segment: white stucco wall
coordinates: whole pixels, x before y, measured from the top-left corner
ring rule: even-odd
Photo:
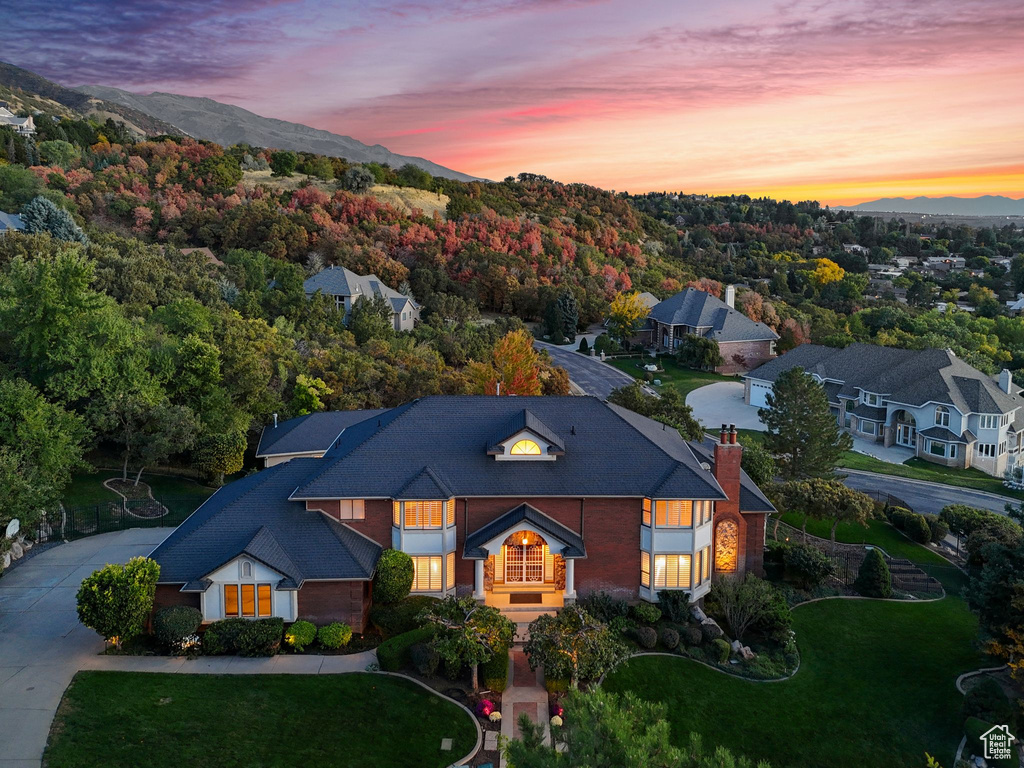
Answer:
[[[247,558],[237,558],[209,575],[212,584],[201,596],[201,608],[205,621],[215,621],[225,618],[223,599],[223,585],[228,584],[271,584],[272,615],[288,621],[295,621],[297,609],[297,590],[280,591],[275,588],[283,576],[255,560]],[[253,564],[252,576],[248,578],[241,578],[241,560],[247,560]]]

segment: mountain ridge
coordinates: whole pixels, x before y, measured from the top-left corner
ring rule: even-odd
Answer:
[[[1024,199],[1015,199],[1000,195],[984,195],[975,197],[945,196],[941,197],[919,196],[910,198],[900,197],[881,198],[853,205],[837,205],[832,208],[856,211],[872,211],[898,213],[912,213],[934,215],[1017,216],[1024,216]]]
[[[204,97],[194,97],[162,92],[139,94],[107,86],[84,85],[74,88],[75,92],[123,105],[172,124],[195,138],[208,140],[226,146],[243,143],[261,147],[306,152],[341,157],[356,162],[375,162],[396,167],[410,163],[434,175],[461,181],[473,181],[479,179],[432,162],[424,158],[393,153],[381,144],[368,145],[353,138],[302,124],[259,115],[243,108]]]

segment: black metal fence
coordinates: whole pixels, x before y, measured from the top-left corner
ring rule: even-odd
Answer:
[[[35,526],[35,538],[37,542],[69,541],[92,535],[139,527],[174,527],[180,524],[202,503],[202,498],[186,497],[153,498],[104,502],[94,505],[63,507],[59,511],[47,513]]]
[[[907,502],[889,493],[875,490],[870,490],[866,491],[861,491],[876,501],[890,507],[900,507],[913,512],[913,509]]]

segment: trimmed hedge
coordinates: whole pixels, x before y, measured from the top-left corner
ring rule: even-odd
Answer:
[[[414,567],[412,559],[408,554],[396,549],[385,549],[381,554],[378,560],[376,573],[374,577],[372,594],[374,602],[385,604],[396,603],[409,595],[414,577]]]
[[[418,673],[425,676],[430,677],[436,674],[440,662],[440,658],[436,650],[427,643],[417,643],[410,648],[410,658],[413,666]]]
[[[315,625],[308,621],[300,620],[293,623],[286,631],[284,636],[287,644],[292,647],[295,651],[300,652],[306,647],[313,644],[317,636],[317,629]]]
[[[641,602],[632,606],[631,611],[633,618],[643,624],[655,624],[661,619],[662,615],[661,609],[651,603]]]
[[[652,649],[656,646],[658,639],[658,632],[654,627],[648,626],[638,626],[634,632],[634,636],[638,644],[645,649]]]
[[[438,598],[422,595],[407,597],[393,604],[375,604],[371,609],[369,616],[371,622],[386,639],[412,630],[422,626],[417,617],[424,611],[438,602]]]
[[[783,559],[786,577],[805,589],[812,589],[822,584],[834,574],[835,568],[831,560],[826,554],[810,544],[796,542],[789,545],[783,552]]]
[[[378,662],[382,670],[395,672],[411,664],[410,648],[414,645],[427,642],[432,639],[435,633],[435,626],[425,626],[395,636],[383,642],[377,649]]]
[[[352,628],[347,624],[339,622],[333,622],[319,628],[317,632],[317,640],[324,649],[331,650],[337,650],[347,645],[351,640],[353,633]]]
[[[212,655],[236,653],[242,656],[273,656],[279,649],[283,634],[283,620],[279,618],[250,619],[233,618],[214,622],[206,631],[203,637],[203,652]]]
[[[173,651],[180,651],[186,641],[196,636],[198,628],[202,622],[202,614],[200,610],[191,606],[178,605],[166,607],[156,612],[153,621],[154,634],[161,644]]]
[[[663,645],[669,650],[673,650],[679,646],[680,640],[680,636],[678,631],[670,627],[662,627],[660,634],[660,638]]]
[[[731,645],[724,639],[720,637],[714,640],[713,643],[715,650],[717,651],[719,663],[724,664],[728,663],[731,655]]]
[[[490,660],[481,665],[480,674],[485,688],[497,692],[502,692],[506,689],[508,680],[509,651],[506,649],[500,652],[495,652]]]

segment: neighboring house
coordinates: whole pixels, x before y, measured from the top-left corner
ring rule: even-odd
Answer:
[[[319,292],[334,299],[336,307],[344,312],[347,319],[354,303],[361,297],[371,298],[378,296],[385,298],[391,304],[395,331],[411,330],[420,317],[420,307],[413,299],[390,288],[374,275],[361,276],[341,266],[331,266],[321,271],[304,282],[304,289],[308,298]]]
[[[948,349],[911,350],[856,343],[843,349],[805,344],[745,375],[745,401],[750,405],[764,408],[773,383],[783,371],[799,366],[823,385],[830,405],[839,423],[858,438],[911,448],[918,457],[939,464],[961,468],[973,467],[997,477],[1017,463],[1024,436],[1024,402],[1007,369],[997,377],[989,377],[958,358]]]
[[[435,596],[468,595],[506,611],[556,609],[582,595],[603,591],[626,599],[656,601],[659,590],[682,590],[697,603],[708,593],[714,575],[762,572],[766,515],[774,508],[741,469],[742,448],[732,428],[705,444],[686,443],[674,429],[593,397],[431,396],[395,408],[345,427],[321,458],[294,458],[226,485],[203,504],[151,554],[161,567],[155,605],[188,604],[201,609],[205,622],[236,616],[348,622],[357,632],[364,629],[371,601],[371,583],[381,551],[392,546],[411,555],[414,565],[413,593]],[[296,438],[288,453],[317,453],[332,430],[327,429],[302,446]]]
[[[1008,313],[1014,315],[1020,315],[1024,310],[1024,293],[1018,293],[1014,301],[1005,301],[1006,307]]]
[[[858,244],[843,244],[843,249],[846,253],[864,256],[868,256],[870,253],[870,248],[862,246]]]
[[[934,273],[939,274],[963,270],[966,266],[966,258],[958,256],[951,255],[949,256],[938,256],[925,258],[922,265],[925,270]]]
[[[871,278],[895,279],[903,274],[903,268],[890,265],[880,264],[868,264],[868,271]]]
[[[273,424],[264,428],[256,452],[256,459],[263,459],[265,469],[295,458],[320,458],[337,442],[344,430],[366,419],[380,416],[385,413],[386,409],[319,412],[279,422],[275,413]]]
[[[11,214],[0,211],[0,237],[10,231],[23,231],[25,227],[24,223],[19,215],[15,214]]]
[[[735,286],[726,286],[725,301],[691,287],[657,304],[651,311],[642,336],[650,346],[660,351],[675,352],[684,338],[693,335],[714,339],[718,343],[724,363],[715,369],[718,373],[733,373],[744,372],[761,364],[775,356],[775,343],[779,336],[767,325],[751,320],[735,308]]]
[[[35,128],[33,116],[23,117],[18,117],[5,107],[0,107],[0,125],[4,125],[12,127],[20,136],[32,136],[35,132]]]

